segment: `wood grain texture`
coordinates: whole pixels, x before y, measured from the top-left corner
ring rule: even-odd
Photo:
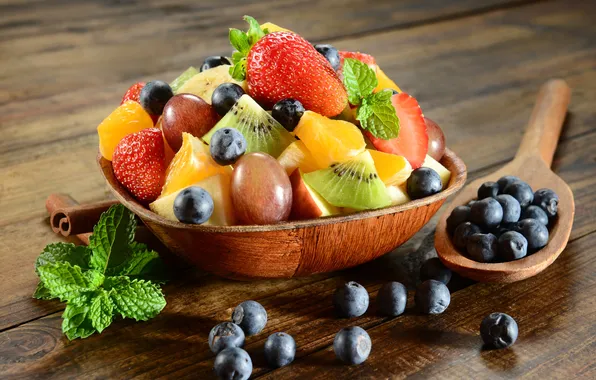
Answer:
[[[536,275],[554,262],[564,249],[570,236],[574,218],[575,204],[572,191],[562,179],[551,171],[550,167],[565,117],[570,96],[570,89],[563,80],[551,80],[543,85],[538,94],[535,106],[515,159],[498,170],[471,182],[455,197],[439,219],[435,239],[435,245],[437,252],[443,263],[451,269],[468,278],[478,281],[503,282],[515,282]],[[447,232],[446,221],[453,209],[476,198],[478,189],[481,184],[488,181],[494,182],[506,175],[514,175],[522,179],[534,189],[549,188],[559,196],[559,210],[556,222],[549,232],[549,243],[539,251],[522,259],[503,263],[480,263],[469,258],[463,254],[454,246],[451,238]]]

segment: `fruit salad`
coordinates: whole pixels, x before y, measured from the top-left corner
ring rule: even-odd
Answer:
[[[230,57],[208,56],[199,68],[190,67],[169,83],[159,80],[133,84],[124,95],[121,103],[98,127],[100,154],[111,162],[115,177],[131,195],[161,217],[184,223],[213,225],[272,224],[289,220],[302,220],[399,205],[440,192],[447,186],[451,173],[439,163],[445,151],[445,137],[437,124],[424,116],[417,100],[400,89],[381,69],[373,56],[358,52],[340,51],[328,44],[313,45],[296,33],[271,23],[259,24],[253,17],[245,16],[248,26],[247,32],[230,28],[229,37],[233,50]]]

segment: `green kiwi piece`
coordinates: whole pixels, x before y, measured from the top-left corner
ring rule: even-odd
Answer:
[[[337,207],[346,207],[358,210],[374,209],[389,206],[391,202],[385,186],[378,176],[372,157],[368,151],[364,151],[346,162],[332,165],[328,168],[304,174],[302,179],[328,202]]]
[[[288,131],[247,94],[241,96],[237,102],[230,110],[207,134],[203,136],[203,140],[209,143],[213,134],[218,130],[222,128],[235,128],[244,136],[247,142],[247,153],[254,152],[265,152],[276,158],[281,154],[286,147],[296,140]]]
[[[191,78],[200,72],[195,68],[191,66],[170,83],[170,86],[175,94],[177,94],[178,90]]]

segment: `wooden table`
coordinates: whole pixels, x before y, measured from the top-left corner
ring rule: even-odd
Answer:
[[[74,1],[1,0],[0,11],[0,377],[158,378],[211,378],[213,357],[206,344],[210,327],[230,317],[231,309],[244,299],[258,300],[270,313],[266,331],[246,341],[255,364],[254,377],[306,379],[424,377],[471,378],[517,377],[546,378],[596,378],[596,16],[596,3],[590,1],[466,0],[454,1],[392,0],[266,1],[251,2],[230,0]],[[110,197],[96,166],[97,139],[95,127],[118,103],[127,86],[139,80],[172,79],[189,65],[200,65],[206,55],[229,54],[227,27],[244,27],[241,16],[245,14],[295,30],[313,42],[328,42],[343,50],[359,50],[374,55],[382,69],[405,90],[418,98],[426,115],[439,122],[446,133],[449,146],[465,160],[472,178],[492,170],[513,157],[540,84],[548,78],[563,77],[573,89],[570,113],[552,167],[574,190],[577,208],[574,229],[567,249],[545,273],[515,284],[476,284],[454,281],[451,305],[442,316],[418,316],[410,307],[403,316],[392,319],[377,316],[373,298],[385,278],[414,282],[420,259],[428,255],[432,222],[405,247],[359,269],[305,278],[248,283],[229,281],[191,269],[164,287],[168,305],[158,317],[144,324],[119,319],[102,334],[70,342],[61,334],[61,303],[31,299],[37,281],[32,264],[44,245],[60,239],[49,228],[43,200],[52,192],[67,192],[82,203]],[[364,364],[350,367],[337,363],[330,345],[337,330],[350,324],[365,327],[373,340],[372,354]],[[361,282],[371,293],[373,307],[361,318],[342,320],[333,318],[330,298],[337,284],[350,278]],[[511,350],[482,351],[478,329],[483,317],[493,311],[507,312],[517,320],[521,334]],[[291,366],[273,371],[264,365],[261,348],[268,334],[282,330],[294,336],[298,346],[297,360]]]

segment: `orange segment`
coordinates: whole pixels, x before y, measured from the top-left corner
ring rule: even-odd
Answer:
[[[364,151],[365,147],[365,142],[362,134],[358,128],[353,124],[347,121],[330,119],[311,111],[304,112],[304,114],[294,132],[304,143],[313,156],[319,167],[325,168],[334,163],[341,163],[351,158]]]
[[[310,152],[302,141],[298,140],[289,145],[280,155],[277,160],[290,176],[298,167],[304,174],[324,168],[319,166]]]
[[[220,166],[212,159],[207,145],[199,139],[188,133],[183,133],[183,142],[181,147],[174,157],[166,172],[166,180],[160,198],[184,188],[204,179],[220,173],[231,173],[231,166]]]
[[[127,101],[114,110],[110,115],[101,122],[97,128],[99,137],[99,150],[103,157],[111,161],[114,150],[121,139],[130,134],[135,133],[147,128],[152,128],[154,124],[150,116],[142,107],[139,103],[132,101]]]
[[[291,31],[285,28],[279,26],[270,22],[267,22],[259,26],[263,30],[268,29],[268,32],[271,33],[283,31],[287,32],[291,32]]]
[[[399,185],[405,183],[412,171],[412,168],[409,162],[405,157],[373,150],[369,150],[372,157],[380,179],[387,185]]]
[[[375,87],[375,92],[377,92],[386,89],[393,89],[399,92],[403,92],[401,90],[393,80],[391,80],[378,66],[376,75],[377,75],[378,84],[376,88]]]

